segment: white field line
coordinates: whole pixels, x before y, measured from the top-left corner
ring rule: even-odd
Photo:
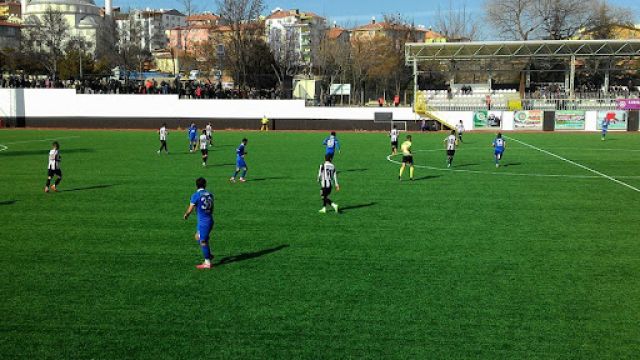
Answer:
[[[555,174],[524,173],[501,172],[463,169],[449,168],[440,168],[432,166],[415,164],[414,167],[438,171],[449,172],[468,173],[472,174],[495,175],[517,177],[530,177],[553,178],[591,179],[600,179],[603,177],[596,175],[577,175]],[[415,150],[415,152],[445,152],[445,149],[433,149],[427,150]],[[394,164],[401,165],[401,162],[393,159],[393,154],[386,157],[388,161]],[[640,179],[640,176],[617,176],[618,178],[631,179]],[[466,150],[470,150],[472,148],[465,148]],[[474,148],[477,149],[486,149],[484,148]],[[401,155],[399,154],[395,156]]]
[[[619,180],[613,177],[596,170],[590,168],[586,166],[571,160],[565,158],[561,156],[527,143],[511,137],[505,136],[506,138],[514,141],[520,144],[543,153],[561,160],[581,168],[623,186],[640,193],[640,189]]]
[[[69,136],[65,137],[44,139],[29,140],[21,141],[9,142],[4,144],[0,144],[0,152],[8,150],[10,148],[6,145],[22,144],[26,143],[41,142],[52,141],[64,139],[69,139],[78,138],[81,136]]]
[[[67,139],[79,138],[81,136],[68,136],[66,137],[53,138],[45,139],[28,140],[22,141],[8,142],[3,144],[3,146],[6,145],[10,145],[28,143],[39,142],[54,141],[58,140]]]
[[[588,175],[570,175],[548,174],[525,173],[498,172],[475,170],[464,169],[446,168],[441,168],[425,165],[414,164],[414,167],[438,171],[476,174],[497,175],[503,176],[522,177],[533,177],[556,178],[565,178],[588,179],[600,179],[600,176]],[[401,162],[393,159],[390,154],[387,158],[388,161],[394,164],[401,165]]]

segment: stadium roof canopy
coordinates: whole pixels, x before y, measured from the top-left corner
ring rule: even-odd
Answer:
[[[542,40],[540,41],[500,41],[478,42],[444,43],[407,43],[405,47],[406,63],[410,64],[415,62],[440,61],[448,60],[457,61],[512,59],[552,58],[593,58],[600,57],[617,58],[640,57],[640,40]]]

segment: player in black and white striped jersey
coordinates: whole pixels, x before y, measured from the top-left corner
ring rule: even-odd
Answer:
[[[456,135],[456,131],[452,130],[449,136],[444,140],[446,148],[447,156],[447,166],[449,169],[452,165],[453,159],[455,155],[456,148],[457,142]]]
[[[159,139],[161,144],[160,149],[156,152],[160,155],[163,149],[168,155],[167,141],[166,143],[167,139],[168,131],[166,127],[166,123],[163,123],[163,124],[159,130],[158,129]]]
[[[463,143],[463,135],[465,131],[464,125],[462,120],[460,120],[456,127],[455,131],[457,132],[457,135],[459,143]]]
[[[391,141],[392,155],[396,155],[397,154],[398,146],[398,141],[400,132],[399,131],[396,126],[395,124],[389,134]]]
[[[206,126],[206,128],[205,129],[208,140],[210,146],[213,146],[213,139],[212,137],[213,131],[211,122],[209,122]]]
[[[48,175],[46,185],[43,192],[47,193],[51,190],[57,193],[57,187],[60,183],[62,179],[62,172],[60,168],[59,144],[57,141],[52,143],[52,148],[49,153],[48,164]],[[52,186],[51,184],[51,180],[55,177],[57,178]]]
[[[203,129],[202,134],[199,138],[199,146],[201,151],[202,157],[202,166],[205,167],[207,166],[208,156],[208,140],[209,142],[208,136],[205,129],[204,131]]]
[[[333,203],[329,198],[333,187],[335,186],[336,191],[340,191],[340,187],[338,181],[336,167],[332,164],[330,155],[325,155],[325,161],[320,167],[318,175],[318,181],[321,186],[321,196],[323,200],[323,208],[318,212],[322,213],[326,213],[327,209],[327,206],[331,206],[337,214],[339,212],[339,208],[337,204]]]

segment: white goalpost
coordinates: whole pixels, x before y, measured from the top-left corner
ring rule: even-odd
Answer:
[[[407,130],[407,122],[405,121],[391,121],[390,124],[390,129],[392,129],[394,125],[395,125],[398,130],[402,132],[406,132]]]

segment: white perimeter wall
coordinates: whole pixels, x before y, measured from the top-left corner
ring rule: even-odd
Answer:
[[[415,120],[416,118],[411,108],[384,108],[366,107],[352,108],[330,107],[306,107],[304,100],[182,100],[175,95],[77,95],[74,90],[62,89],[24,89],[24,113],[20,112],[14,116],[37,117],[85,117],[98,118],[102,117],[181,118],[261,118],[265,115],[270,118],[289,119],[334,119],[357,120],[374,120],[375,112],[393,112],[394,120],[406,121]],[[15,89],[0,89],[0,111],[6,111],[9,102],[2,99],[10,97],[9,93]]]
[[[16,115],[12,112],[13,108],[11,104],[11,92],[5,89],[0,89],[0,117],[11,117]]]
[[[351,108],[331,107],[306,107],[303,100],[182,100],[174,95],[77,95],[74,90],[64,89],[0,89],[0,117],[78,117],[101,118],[214,118],[241,119],[266,117],[280,119],[333,119],[356,120],[374,120],[375,112],[392,112],[394,121],[412,121],[417,119],[411,108],[401,108],[355,107]],[[444,120],[453,125],[462,120],[466,130],[472,130],[474,113],[470,111],[435,112]],[[514,112],[490,111],[500,115],[502,122],[502,130],[509,131],[514,129]],[[586,111],[586,131],[596,131],[597,111]],[[24,107],[15,103],[24,98]]]

